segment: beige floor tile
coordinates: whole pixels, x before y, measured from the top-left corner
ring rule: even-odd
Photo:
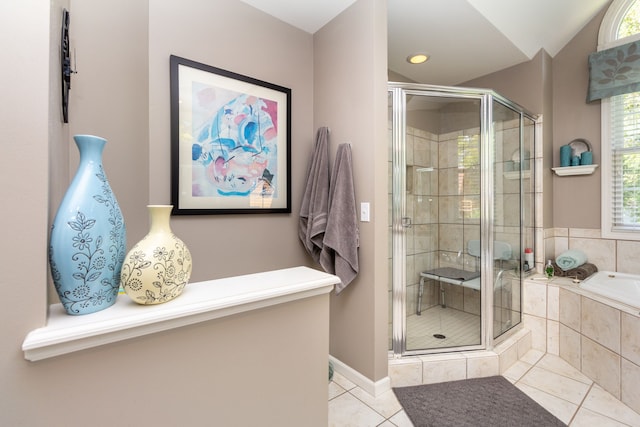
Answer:
[[[349,392],[373,409],[385,418],[389,418],[402,409],[402,407],[398,401],[393,391],[390,390],[376,397],[372,396],[360,388],[358,386]]]
[[[640,415],[621,402],[612,395],[596,384],[594,384],[582,405],[582,407],[599,414],[631,426],[640,426]]]
[[[357,386],[352,382],[339,373],[338,373],[334,371],[332,382],[334,382],[344,389],[349,390]]]
[[[329,401],[329,427],[373,427],[378,425],[385,421],[383,417],[350,393],[345,393]]]
[[[591,385],[589,385],[561,375],[551,371],[534,366],[531,370],[528,371],[518,383],[527,385],[538,389],[552,395],[568,401],[575,404],[580,404],[586,395]]]
[[[569,423],[569,422],[577,410],[579,405],[577,405],[538,389],[519,382],[515,385],[535,401],[542,406],[559,419],[565,423]]]
[[[586,384],[592,384],[593,381],[560,357],[546,353],[536,365],[537,367],[545,369]]]
[[[522,361],[518,361],[512,365],[508,370],[503,373],[503,376],[510,380],[513,384],[514,383],[521,379],[528,370],[531,369],[532,365],[528,363]]]
[[[560,357],[531,349],[504,374],[507,379],[558,418],[572,427],[640,426],[640,415],[625,405],[613,395],[593,382]],[[336,372],[333,380],[329,385],[329,426],[341,427],[345,426],[364,427],[370,426],[391,427],[414,427],[391,390],[375,398]],[[451,359],[452,355],[431,355],[416,359],[421,362],[426,361],[439,362]],[[465,353],[452,358],[453,360],[469,358],[483,360],[485,353]],[[400,365],[414,362],[406,358]],[[389,366],[397,366],[399,361],[395,360]]]
[[[480,316],[468,313],[448,307],[435,306],[424,310],[420,316],[414,314],[407,316],[407,349],[412,350],[427,349],[476,344],[480,344]],[[442,339],[434,337],[434,334],[440,334],[446,337]]]
[[[573,420],[569,425],[571,427],[595,427],[593,426],[602,427],[628,427],[628,425],[620,423],[607,417],[591,411],[585,408],[581,408],[577,413]]]
[[[404,410],[402,410],[389,419],[393,424],[394,426],[401,427],[413,427],[414,425],[406,414]]]
[[[330,381],[328,389],[329,395],[329,400],[330,400],[346,392],[346,390],[334,381]]]

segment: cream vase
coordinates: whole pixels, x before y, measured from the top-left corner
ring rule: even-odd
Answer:
[[[128,296],[137,303],[146,305],[163,303],[172,300],[181,294],[190,277],[192,269],[192,261],[190,252],[182,240],[175,236],[170,227],[170,214],[172,209],[172,205],[148,205],[151,224],[149,233],[131,249],[125,258],[121,273],[121,285]]]

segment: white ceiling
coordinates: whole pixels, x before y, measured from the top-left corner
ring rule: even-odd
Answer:
[[[553,57],[611,0],[388,0],[388,65],[390,69],[417,82],[446,85],[458,84],[526,61],[534,57],[543,48]],[[241,0],[281,20],[312,34],[356,1],[354,0]],[[411,65],[406,62],[406,56],[416,52],[427,52],[432,58],[425,64]]]

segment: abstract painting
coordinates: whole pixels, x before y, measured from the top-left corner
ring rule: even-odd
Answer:
[[[171,97],[172,199],[175,214],[290,213],[290,114],[291,90],[287,88],[175,56],[170,56]]]

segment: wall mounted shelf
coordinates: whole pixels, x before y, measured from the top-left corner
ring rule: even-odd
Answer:
[[[511,180],[515,180],[520,179],[520,175],[521,171],[509,171],[507,172],[503,172],[503,176],[507,179]],[[527,170],[523,170],[522,173],[522,179],[526,179],[530,178],[531,174],[531,170],[529,169]]]
[[[593,165],[586,165],[563,167],[557,167],[551,169],[559,176],[566,176],[585,175],[589,175],[594,173],[598,166],[597,163]]]

